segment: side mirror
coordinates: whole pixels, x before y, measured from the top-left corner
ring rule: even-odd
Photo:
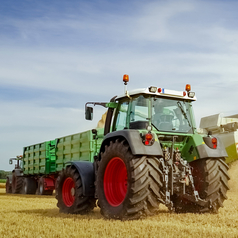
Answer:
[[[91,107],[86,107],[85,114],[85,119],[88,120],[92,120],[93,118],[93,108]]]
[[[9,159],[9,164],[13,164],[12,159]]]

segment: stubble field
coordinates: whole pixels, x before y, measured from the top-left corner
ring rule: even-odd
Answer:
[[[227,195],[229,199],[224,202],[224,208],[220,209],[218,214],[177,214],[168,212],[167,208],[161,205],[161,209],[158,215],[139,220],[130,221],[107,220],[102,217],[98,207],[94,211],[87,215],[80,215],[60,214],[56,205],[56,199],[52,196],[20,195],[10,195],[5,193],[4,184],[0,184],[0,238],[17,237],[17,238],[34,237],[81,237],[98,237],[102,238],[107,237],[169,237],[230,237],[238,237],[238,184],[236,179],[238,172],[238,161],[231,166],[230,171],[231,180],[230,183],[230,190]]]

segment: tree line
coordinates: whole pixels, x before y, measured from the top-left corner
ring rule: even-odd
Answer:
[[[11,174],[11,171],[8,171],[0,170],[0,179],[6,179],[7,177],[7,175]]]

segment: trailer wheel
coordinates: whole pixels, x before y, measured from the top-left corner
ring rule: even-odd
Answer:
[[[159,169],[159,161],[155,158],[149,158],[145,156],[139,157],[133,156],[128,145],[123,141],[119,142],[117,139],[114,143],[111,141],[109,146],[105,146],[105,152],[102,154],[97,176],[97,190],[98,200],[101,210],[101,214],[107,218],[119,219],[123,220],[136,219],[148,215],[153,215],[158,211],[159,205],[159,200],[161,197],[161,193],[160,189],[162,185],[161,178],[162,173]]]
[[[37,194],[40,195],[51,195],[53,194],[53,190],[45,190],[44,183],[44,177],[40,177],[39,181],[38,179],[38,183]]]
[[[226,194],[228,189],[229,191],[228,181],[230,178],[228,174],[228,169],[229,169],[228,165],[224,162],[226,158],[210,158],[206,159],[203,159],[192,162],[190,164],[192,168],[192,174],[194,179],[194,183],[195,187],[199,194],[200,198],[210,202],[212,208],[203,207],[193,204],[190,202],[183,201],[177,197],[175,204],[175,212],[195,212],[202,213],[206,212],[217,213],[220,207],[223,207],[223,202],[227,198]]]
[[[19,176],[16,175],[16,172],[13,172],[12,177],[12,193],[17,194],[21,193],[22,188],[23,184],[23,177]]]
[[[6,193],[12,193],[12,187],[11,178],[7,177],[6,186]]]
[[[96,201],[94,197],[89,197],[83,196],[83,191],[81,179],[79,173],[76,168],[72,166],[68,166],[60,172],[56,182],[56,198],[58,201],[57,206],[59,207],[60,211],[61,212],[65,213],[78,214],[85,214],[89,212],[94,209]]]
[[[36,194],[37,187],[37,183],[35,179],[34,178],[26,177],[25,177],[23,181],[22,192],[22,194]]]

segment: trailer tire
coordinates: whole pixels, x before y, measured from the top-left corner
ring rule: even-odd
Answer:
[[[97,177],[97,182],[96,184],[97,188],[98,202],[101,209],[101,214],[105,217],[111,219],[130,220],[156,214],[159,208],[159,200],[162,196],[160,188],[162,187],[161,177],[163,172],[159,170],[159,160],[154,157],[149,158],[145,156],[140,157],[132,155],[129,145],[123,141],[116,140],[105,147],[105,151],[101,155]]]
[[[51,195],[53,194],[53,190],[45,190],[44,183],[44,177],[40,177],[38,181],[38,185],[37,192],[38,195]]]
[[[35,179],[34,178],[26,177],[25,177],[23,181],[22,192],[22,194],[36,194],[37,187],[37,183]]]
[[[60,212],[64,213],[77,214],[86,214],[94,209],[96,201],[97,200],[93,197],[87,197],[83,195],[83,189],[81,180],[80,175],[77,169],[73,166],[68,166],[60,172],[58,177],[56,181],[56,198],[58,201],[57,205],[59,208]]]
[[[14,173],[13,171],[12,178],[12,192],[13,194],[17,194],[21,193],[22,188],[23,184],[23,177],[21,176],[17,176],[15,171]]]
[[[12,185],[11,180],[8,176],[7,178],[6,185],[6,193],[12,193]]]
[[[203,213],[208,212],[213,213],[217,213],[220,207],[223,207],[223,202],[227,198],[226,194],[228,189],[229,191],[228,181],[230,178],[228,172],[229,166],[225,162],[225,158],[209,158],[205,159],[202,159],[189,163],[192,168],[192,173],[194,181],[195,189],[198,191],[200,198],[210,202],[211,207],[202,207],[197,205],[190,202],[183,201],[177,197],[175,204],[175,211],[179,213],[180,212],[192,212]]]

